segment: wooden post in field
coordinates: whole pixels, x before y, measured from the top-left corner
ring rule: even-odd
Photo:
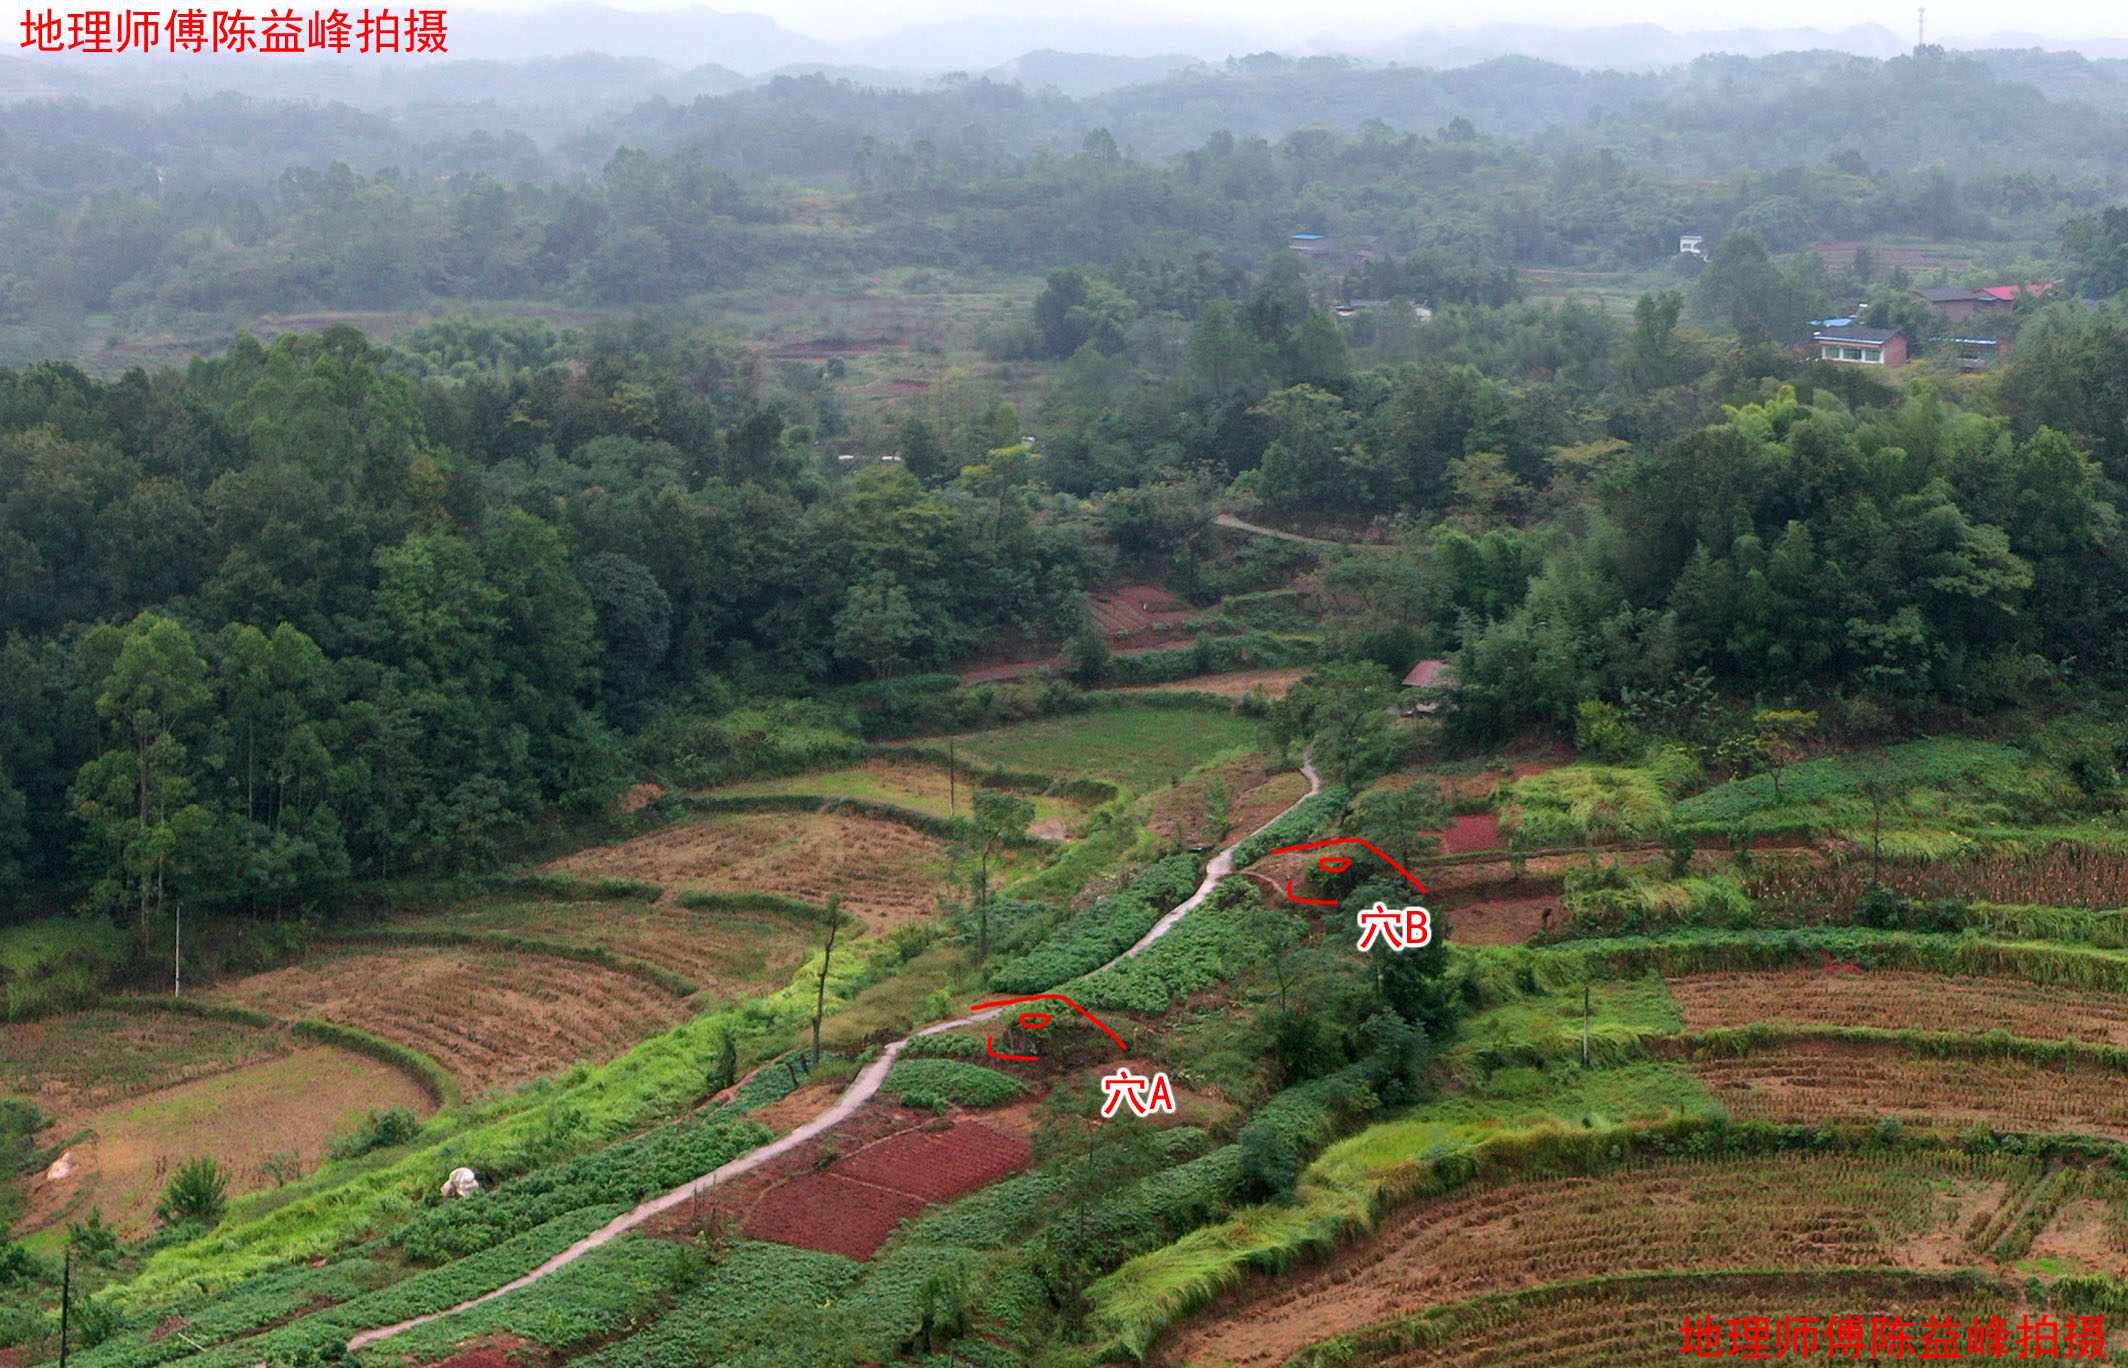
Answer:
[[[1584,992],[1584,1023],[1582,1061],[1585,1069],[1591,1067],[1590,1031],[1590,987],[1585,983]]]
[[[948,742],[949,758],[948,768],[949,774],[949,814],[957,819],[957,790],[955,744],[950,737]]]
[[[69,1354],[71,1261],[71,1242],[65,1247],[63,1268],[61,1333],[59,1362],[61,1368],[66,1368]]]

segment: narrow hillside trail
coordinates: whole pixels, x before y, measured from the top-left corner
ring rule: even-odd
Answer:
[[[1212,519],[1215,525],[1290,542],[1312,546],[1357,551],[1382,551],[1396,549],[1383,543],[1349,542],[1314,537],[1252,523],[1230,514],[1221,513]]]
[[[536,1282],[631,1229],[726,1182],[763,1165],[842,1123],[876,1095],[900,1054],[911,1040],[995,1019],[1007,1010],[1001,1006],[921,1028],[885,1047],[879,1057],[865,1066],[833,1105],[810,1122],[620,1216],[527,1273],[491,1291],[450,1308],[358,1333],[348,1340],[349,1350],[361,1349],[412,1328],[451,1316]],[[1139,954],[1159,940],[1210,897],[1215,888],[1233,873],[1233,854],[1254,830],[1213,855],[1195,892],[1159,919],[1137,942],[1100,967],[1104,969]],[[1257,829],[1261,831],[1322,790],[1322,780],[1311,759],[1304,759],[1301,768],[1309,783],[1308,792]]]

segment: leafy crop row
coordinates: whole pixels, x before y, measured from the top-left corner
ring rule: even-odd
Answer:
[[[526,1273],[628,1209],[624,1204],[606,1204],[568,1212],[532,1229],[445,1266],[420,1273],[311,1314],[259,1336],[246,1337],[190,1361],[192,1368],[225,1368],[271,1359],[345,1340],[355,1332],[445,1310],[490,1291]],[[144,1368],[186,1356],[193,1351],[183,1337],[171,1336],[152,1342],[130,1339],[83,1353],[81,1361],[90,1368]],[[231,1327],[235,1335],[253,1326]],[[481,1197],[461,1204],[475,1205]],[[246,1298],[258,1305],[264,1299]]]
[[[505,1332],[563,1352],[608,1337],[651,1318],[670,1295],[687,1290],[687,1249],[677,1243],[629,1234],[596,1248],[534,1283],[468,1309],[413,1328],[384,1342],[381,1349],[392,1358],[434,1363],[466,1339]]]
[[[999,967],[990,977],[993,987],[1015,993],[1040,992],[1099,967],[1137,941],[1168,909],[1188,895],[1198,881],[1198,864],[1194,856],[1174,855],[1155,862],[1121,892],[1098,903],[1061,926],[1031,952]]]
[[[1184,995],[1230,980],[1267,959],[1269,949],[1247,917],[1255,896],[1244,880],[1225,883],[1214,897],[1171,929],[1162,939],[1138,954],[1064,986],[1063,990],[1083,1005],[1161,1014]]]
[[[780,1307],[818,1308],[839,1295],[861,1270],[859,1265],[843,1256],[757,1241],[736,1241],[700,1282],[650,1328],[580,1361],[581,1368],[670,1368],[679,1364],[743,1364],[756,1361],[746,1351],[765,1348],[763,1331]]]
[[[1002,1105],[1018,1097],[1026,1088],[1015,1078],[985,1066],[944,1058],[899,1059],[882,1085],[886,1091],[897,1095],[908,1106],[941,1110],[948,1104],[984,1108]]]
[[[437,1261],[465,1257],[511,1236],[588,1205],[611,1202],[634,1203],[690,1180],[773,1138],[767,1127],[748,1120],[694,1121],[684,1119],[599,1151],[514,1177],[474,1199],[434,1207],[411,1220],[392,1236],[393,1243],[418,1260]],[[509,1156],[498,1155],[471,1165],[484,1172],[531,1166],[529,1160],[513,1165]]]
[[[1245,868],[1271,851],[1305,841],[1350,805],[1353,794],[1348,787],[1333,784],[1304,799],[1255,833],[1247,837],[1235,847],[1232,865],[1237,870]]]

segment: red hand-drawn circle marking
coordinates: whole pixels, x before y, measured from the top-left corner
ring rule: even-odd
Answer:
[[[1019,1024],[1024,1028],[1030,1030],[1038,1030],[1047,1026],[1052,1019],[1050,1014],[1038,1012],[1027,1012],[1019,1015]]]
[[[1403,866],[1363,837],[1340,837],[1280,848],[1266,853],[1270,855],[1305,851],[1329,846],[1351,844],[1362,846],[1385,861],[1405,877],[1423,894],[1426,888]],[[1287,896],[1291,901],[1336,907],[1336,901],[1300,897],[1293,889],[1293,879],[1288,879]],[[1319,867],[1328,869],[1331,860],[1339,857],[1326,857],[1318,858]]]
[[[1317,866],[1320,870],[1330,873],[1338,873],[1343,872],[1352,866],[1353,861],[1350,857],[1324,856],[1318,859]]]

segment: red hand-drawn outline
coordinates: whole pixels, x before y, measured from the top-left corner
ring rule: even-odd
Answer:
[[[1406,869],[1363,837],[1343,837],[1280,848],[1266,853],[1273,854],[1302,851],[1340,844],[1353,843],[1360,844],[1392,866],[1424,894],[1428,890]],[[1326,856],[1318,859],[1318,866],[1328,872],[1340,872],[1351,865],[1351,858]],[[1338,905],[1335,901],[1303,898],[1293,892],[1293,880],[1288,878],[1287,895],[1291,901],[1330,906]]]
[[[1105,1023],[1067,996],[1055,993],[1048,993],[1017,997],[976,1004],[971,1007],[971,1012],[1023,1002],[1050,1000],[1063,1001],[1085,1016],[1114,1040],[1120,1049],[1127,1051],[1128,1047]],[[1034,1059],[1039,1057],[998,1054],[995,1049],[993,1036],[988,1040],[990,1057],[1005,1059]],[[1022,1016],[1035,1015],[1044,1015],[1037,1013],[1029,1013]]]

